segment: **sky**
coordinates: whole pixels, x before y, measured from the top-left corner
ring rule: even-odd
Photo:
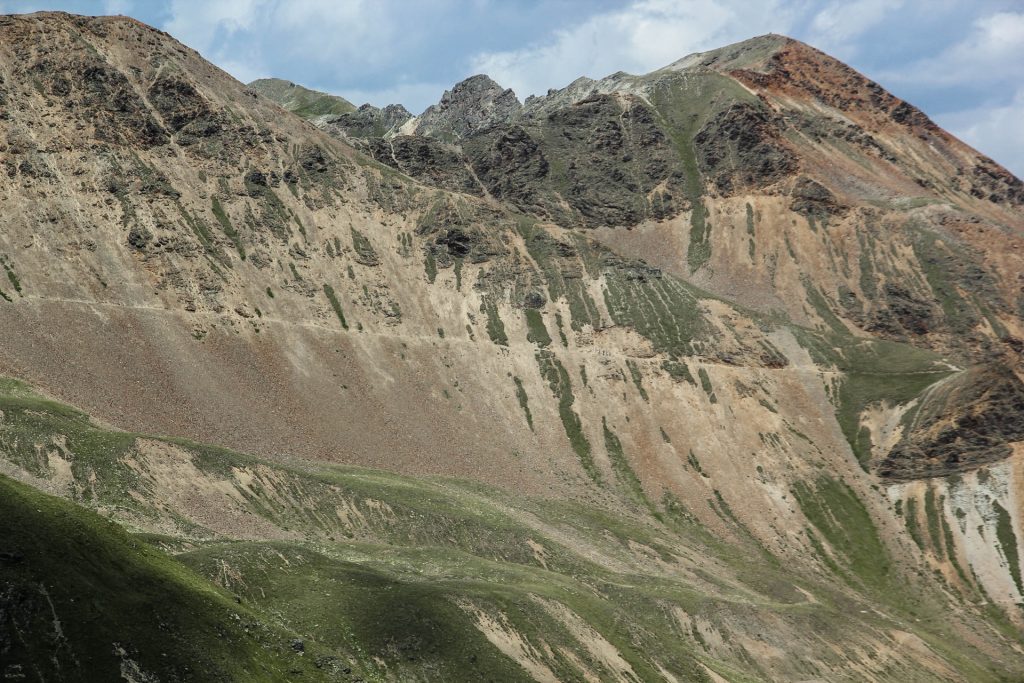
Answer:
[[[781,33],[804,41],[844,61],[923,110],[945,128],[1024,177],[1024,0],[49,0],[0,0],[0,13],[58,9],[81,14],[126,14],[166,31],[242,81],[274,76],[343,96],[357,104],[401,103],[417,114],[458,81],[477,73],[486,73],[522,98],[566,85],[581,75],[597,78],[616,72],[646,73],[690,54],[770,32]]]

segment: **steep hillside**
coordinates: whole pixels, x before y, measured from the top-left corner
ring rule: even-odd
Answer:
[[[837,577],[783,565],[744,531],[732,511],[719,500],[722,522],[739,535],[730,544],[701,526],[677,504],[652,519],[638,510],[611,513],[580,503],[526,498],[501,490],[448,479],[417,479],[346,467],[270,462],[191,442],[111,431],[71,408],[42,398],[23,385],[6,380],[1,391],[3,467],[34,486],[100,511],[134,532],[133,536],[69,503],[49,498],[0,476],[1,610],[8,639],[0,641],[6,675],[22,673],[30,680],[112,680],[118,670],[133,680],[303,680],[730,680],[793,679],[995,680],[1024,666],[1014,649],[1017,633],[997,612],[979,613],[930,587],[930,577],[903,576],[865,509],[845,483],[824,476],[794,492],[822,536],[839,550],[830,560]],[[821,640],[843,647],[821,650]]]
[[[353,104],[341,97],[306,88],[291,82],[273,78],[252,81],[248,87],[256,92],[277,102],[288,110],[306,118],[322,117],[345,114],[353,112],[357,109]]]
[[[68,502],[49,497],[0,475],[0,528],[4,534],[0,554],[0,670],[5,680],[52,681],[102,681],[211,680],[280,681],[299,674],[306,680],[342,680],[322,673],[313,656],[335,659],[314,645],[308,658],[301,658],[291,644],[301,641],[297,633],[260,620],[253,610],[236,602],[228,591],[217,587],[109,521]]]
[[[417,118],[399,106],[352,109],[281,81],[243,86],[165,34],[130,20],[45,13],[0,19],[0,203],[0,371],[75,411],[11,385],[0,409],[0,463],[6,473],[151,535],[182,564],[237,594],[261,625],[315,641],[367,680],[511,679],[724,680],[996,680],[1022,672],[1021,498],[1024,312],[1020,181],[936,127],[924,115],[836,61],[796,41],[773,35],[682,60],[652,74],[581,81],[525,103],[486,77],[469,78]],[[272,648],[238,666],[262,671],[288,659]]]

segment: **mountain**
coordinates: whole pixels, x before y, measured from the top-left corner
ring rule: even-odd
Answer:
[[[1011,680],[1024,674],[1019,486],[1024,431],[1022,182],[874,83],[808,45],[772,35],[686,58],[648,75],[584,79],[525,103],[484,75],[459,83],[418,117],[399,106],[348,108],[282,82],[242,85],[167,35],[132,20],[44,13],[0,18],[0,189],[4,228],[0,233],[0,373],[11,378],[0,385],[0,660],[5,676],[42,680],[137,680]],[[155,623],[136,618],[158,604]]]
[[[273,78],[255,80],[249,84],[249,88],[264,96],[272,99],[288,110],[307,118],[345,114],[357,110],[353,104],[341,97],[306,88],[291,82]]]

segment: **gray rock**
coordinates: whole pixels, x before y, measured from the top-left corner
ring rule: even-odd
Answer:
[[[355,111],[325,118],[320,123],[321,127],[329,132],[352,139],[367,139],[382,138],[393,134],[413,116],[405,107],[399,104],[391,104],[383,108],[379,108],[369,104],[364,104]]]
[[[428,107],[416,121],[416,131],[423,135],[429,135],[450,141],[460,139],[494,126],[512,121],[521,110],[522,106],[513,91],[502,87],[486,75],[476,75],[464,80],[445,93],[438,104]]]

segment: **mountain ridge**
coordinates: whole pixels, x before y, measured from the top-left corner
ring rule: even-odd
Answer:
[[[326,648],[373,680],[468,678],[467,657],[446,634],[468,634],[492,678],[511,671],[525,678],[793,680],[799,678],[994,680],[1024,668],[1020,655],[1021,556],[1020,339],[1024,338],[1020,220],[1012,182],[880,93],[837,66],[822,74],[819,53],[785,43],[769,72],[663,71],[636,92],[582,92],[537,101],[513,117],[506,89],[479,81],[498,114],[493,121],[441,119],[434,135],[402,132],[404,110],[365,108],[334,115],[289,113],[159,32],[132,22],[48,14],[0,18],[0,158],[5,230],[0,232],[0,370],[66,405],[44,403],[5,383],[0,416],[0,463],[5,473],[150,535],[168,556],[253,603],[258,618]],[[347,576],[378,598],[395,589],[416,607],[367,616],[354,607]],[[311,622],[318,579],[338,587],[337,633]],[[612,616],[637,601],[640,636]],[[828,652],[800,634],[824,633]],[[912,642],[913,666],[896,661]],[[748,630],[750,608],[764,617]]]
[[[827,59],[831,68],[838,66],[864,81],[867,89],[876,94],[882,90],[881,85],[862,76],[824,53],[801,41],[783,34],[769,33],[747,39],[718,48],[689,54],[665,66],[642,75],[619,72],[597,79],[582,76],[563,88],[550,88],[546,95],[530,95],[520,104],[527,109],[531,103],[543,101],[545,97],[568,92],[578,99],[584,99],[579,95],[585,87],[598,88],[604,83],[616,83],[624,79],[640,79],[664,72],[711,68],[717,71],[736,72],[754,80],[769,75],[765,70],[779,67],[771,65],[771,59],[780,51],[791,47],[803,55],[811,55]],[[884,93],[892,103],[892,115],[901,122],[914,121],[931,131],[936,131],[940,128],[913,105],[888,93]],[[507,92],[485,73],[468,76],[455,84],[452,90],[442,95],[441,102],[476,80],[487,79],[497,91]],[[997,166],[999,173],[1014,178],[1013,174],[986,156],[974,150],[978,154]],[[753,59],[754,63],[745,63],[742,59]],[[437,108],[436,104],[427,107]],[[745,70],[753,73],[743,74]]]
[[[355,105],[341,97],[306,88],[291,82],[273,78],[264,78],[250,82],[246,86],[281,104],[286,109],[306,118],[350,113],[356,110]]]

